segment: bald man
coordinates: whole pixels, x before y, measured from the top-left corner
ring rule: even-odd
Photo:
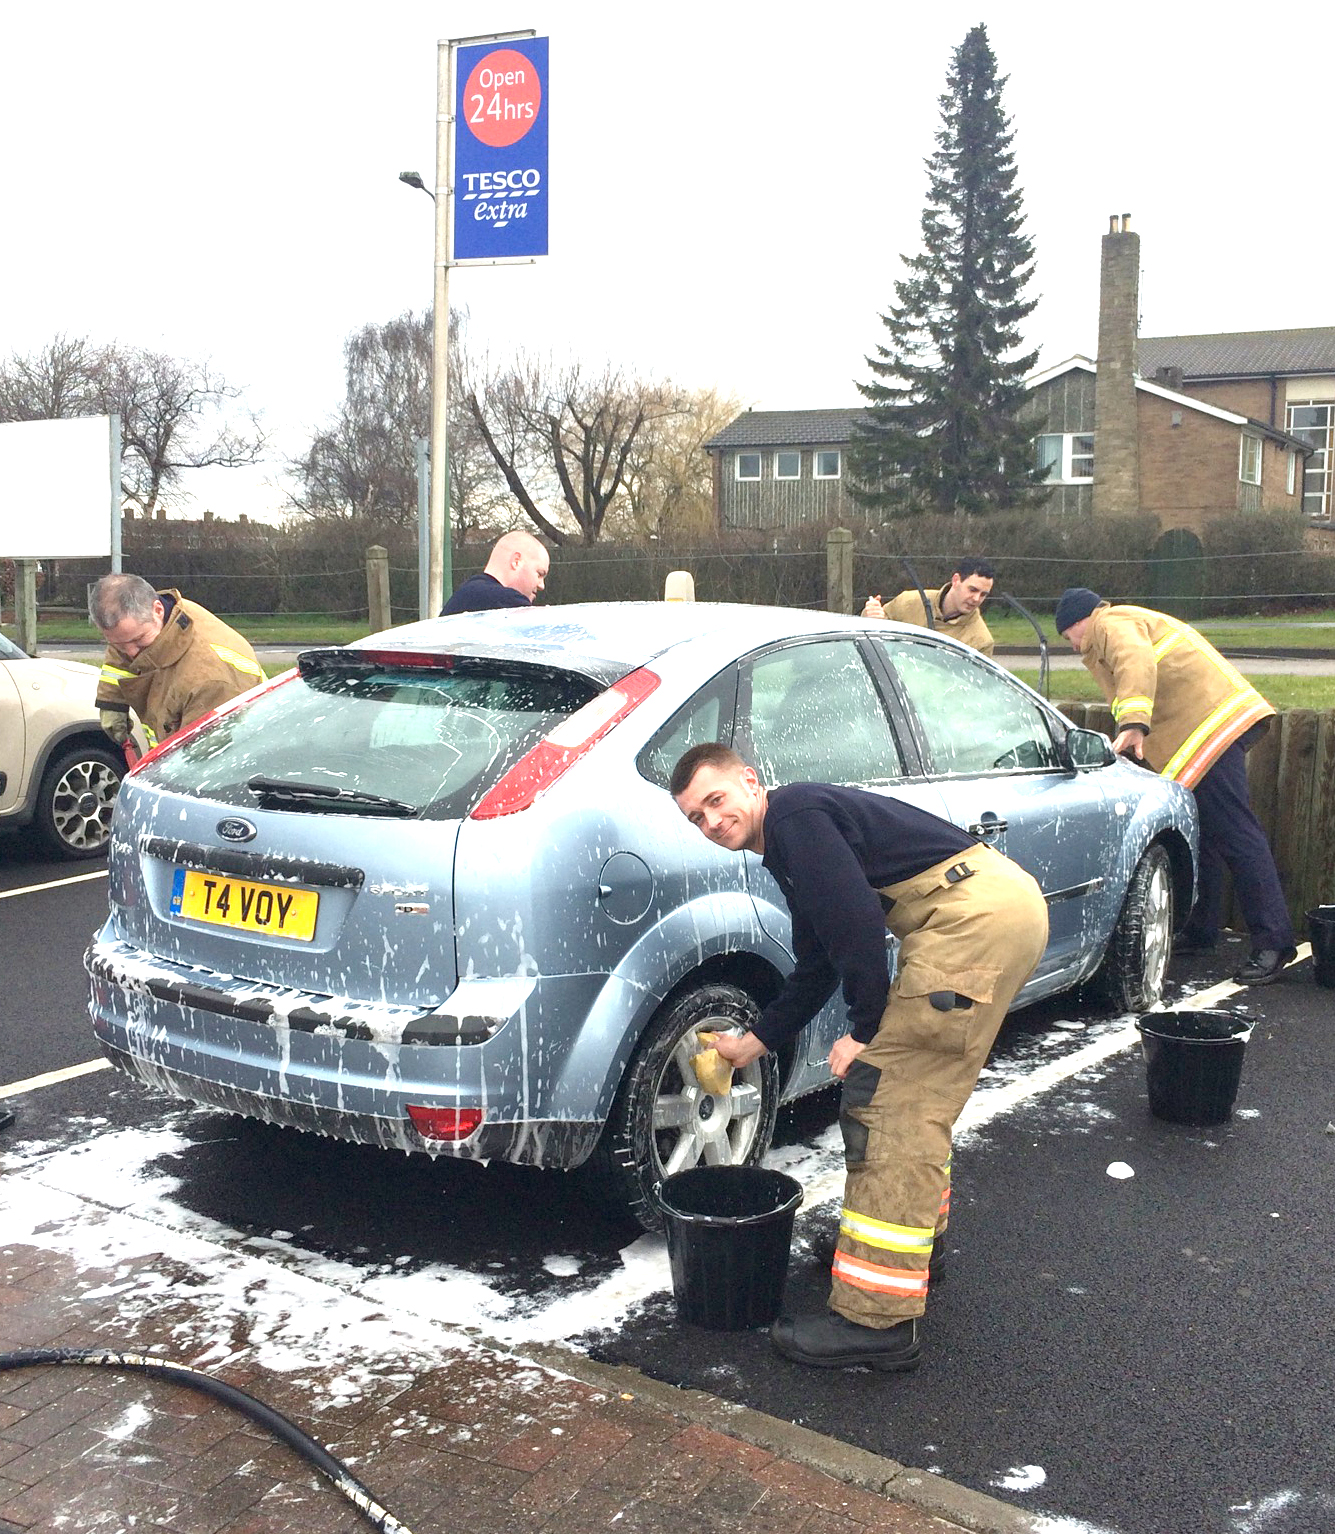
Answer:
[[[529,606],[544,586],[549,567],[549,553],[536,537],[522,531],[513,531],[503,535],[493,547],[483,572],[470,578],[459,586],[442,610],[442,616],[464,612],[499,608]]]

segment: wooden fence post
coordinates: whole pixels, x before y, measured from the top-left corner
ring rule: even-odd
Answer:
[[[1283,713],[1277,788],[1277,814],[1273,847],[1291,916],[1299,919],[1305,907],[1305,892],[1308,882],[1309,832],[1312,797],[1316,786],[1313,780],[1318,715],[1313,710],[1297,709]]]
[[[853,614],[853,534],[847,529],[837,527],[829,530],[827,537],[827,608],[832,613]]]
[[[1310,882],[1307,887],[1311,894],[1305,909],[1320,904],[1335,904],[1335,711],[1327,710],[1318,715],[1317,739],[1315,752],[1309,835]],[[1300,924],[1305,916],[1305,910],[1298,913]]]
[[[366,567],[369,625],[372,633],[391,627],[391,615],[388,550],[383,546],[375,545],[366,549]]]

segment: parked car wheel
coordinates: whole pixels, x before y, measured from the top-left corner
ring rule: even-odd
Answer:
[[[1160,1001],[1171,948],[1174,925],[1173,881],[1168,855],[1163,846],[1151,845],[1135,867],[1099,976],[1106,998],[1120,1011],[1143,1011]]]
[[[88,745],[60,754],[48,767],[41,782],[34,817],[43,837],[59,856],[69,859],[84,859],[102,855],[108,843],[115,801],[126,765],[111,749]]]
[[[588,1171],[588,1185],[600,1201],[629,1212],[648,1230],[662,1227],[657,1188],[668,1175],[699,1165],[748,1165],[758,1162],[771,1142],[781,1088],[777,1058],[773,1053],[734,1073],[728,1094],[713,1096],[702,1089],[689,1061],[703,1049],[698,1032],[750,1028],[759,1012],[748,993],[729,984],[705,984],[685,992],[656,1016],[630,1065]]]

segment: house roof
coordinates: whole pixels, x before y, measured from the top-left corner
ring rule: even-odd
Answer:
[[[1138,360],[1141,376],[1151,376],[1161,367],[1180,368],[1187,379],[1335,373],[1335,326],[1314,328],[1189,336],[1141,338],[1138,343]]]
[[[853,422],[867,413],[861,409],[815,409],[784,411],[746,411],[705,444],[705,450],[712,451],[733,448],[759,448],[788,446],[842,445],[852,441]]]
[[[1170,389],[1138,375],[1134,384],[1138,391],[1166,400],[1181,408],[1222,420],[1238,426],[1248,426],[1266,437],[1306,454],[1313,451],[1309,444],[1263,422]],[[1031,391],[1066,372],[1079,370],[1097,376],[1097,365],[1085,356],[1078,354],[1024,381],[1026,388]]]

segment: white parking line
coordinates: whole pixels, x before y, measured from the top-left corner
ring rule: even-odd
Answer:
[[[1135,1023],[1128,1023],[1066,1056],[1038,1068],[1003,1087],[975,1091],[956,1123],[956,1133],[977,1129],[1025,1101],[1051,1089],[1067,1079],[1136,1045],[1141,1037]],[[1198,992],[1186,993],[1170,1010],[1209,1008],[1249,987],[1228,980]],[[846,1177],[842,1165],[805,1185],[804,1208],[841,1195]],[[1294,964],[1310,956],[1311,944],[1299,945]]]
[[[95,1059],[6,1085],[0,1085],[0,1100],[53,1085],[68,1080],[110,1068],[110,1062],[104,1059]]]
[[[65,878],[31,886],[22,887],[10,890],[0,891],[0,900],[88,881],[108,878],[107,869],[99,871]]]

